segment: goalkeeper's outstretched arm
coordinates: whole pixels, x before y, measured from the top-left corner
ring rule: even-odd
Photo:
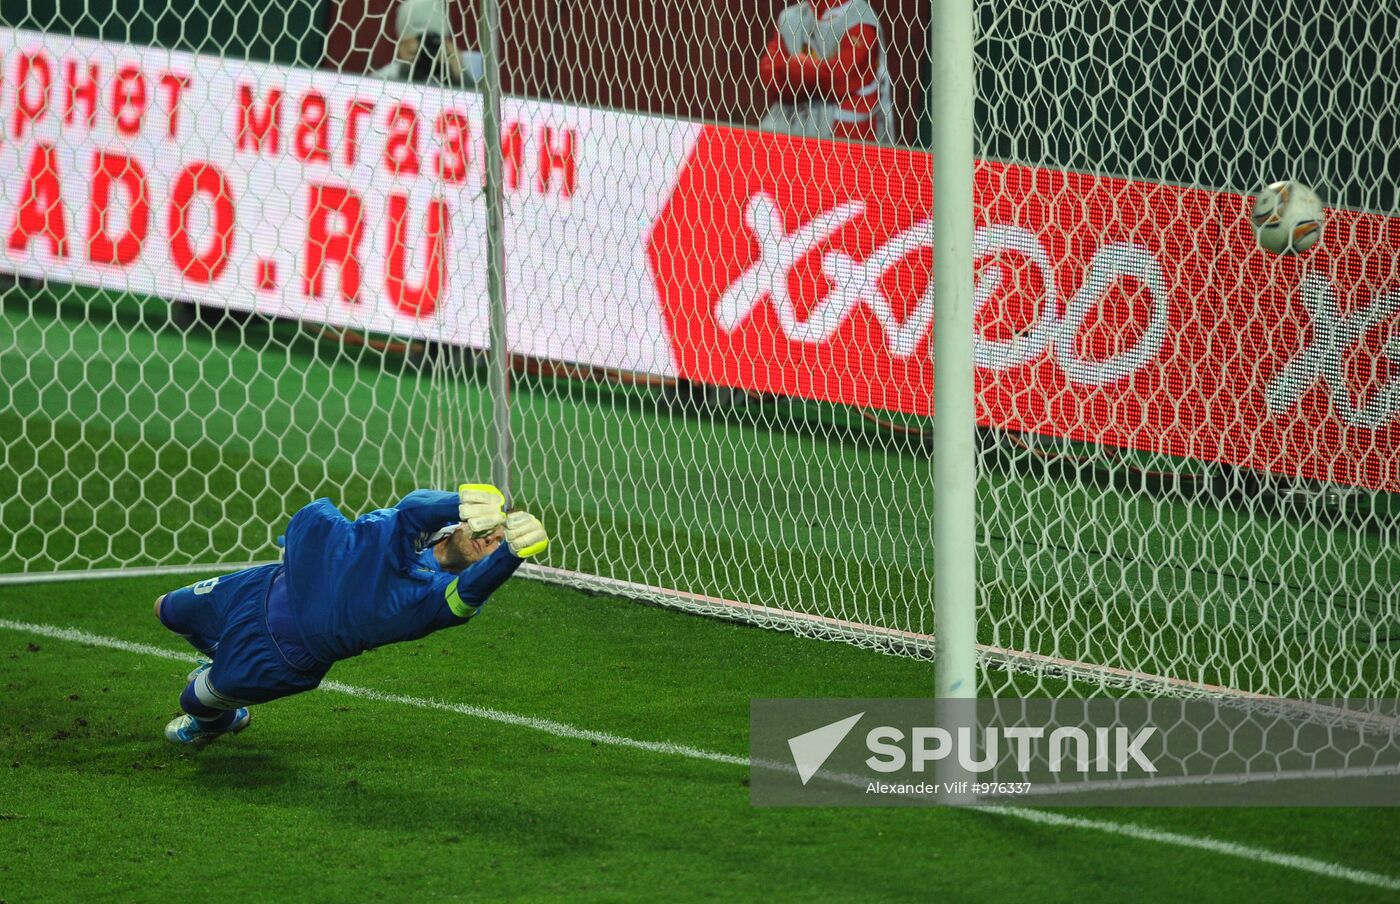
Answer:
[[[410,493],[392,507],[397,514],[398,524],[403,531],[410,534],[431,533],[459,520],[459,494],[434,490],[420,489]]]

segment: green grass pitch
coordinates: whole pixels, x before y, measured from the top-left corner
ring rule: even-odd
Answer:
[[[1387,900],[1398,892],[1216,853],[985,813],[922,809],[854,810],[759,809],[749,806],[746,768],[578,740],[453,713],[320,691],[259,707],[248,731],[195,753],[165,743],[160,728],[174,714],[187,663],[0,629],[0,751],[0,898],[13,902],[51,900],[164,900],[206,896],[308,900],[569,898],[579,900],[644,899],[1063,901]],[[645,741],[665,741],[744,757],[750,697],[909,695],[931,683],[930,665],[516,580],[470,626],[340,663],[331,679],[380,692],[492,708]],[[1250,846],[1392,875],[1400,850],[1397,818],[1390,810],[1061,811]],[[0,619],[64,626],[177,651],[181,644],[150,617],[150,602],[171,580],[136,579],[3,588]]]
[[[745,767],[570,737],[405,702],[318,692],[259,708],[250,731],[193,754],[161,739],[188,665],[159,655],[56,639],[13,624],[62,627],[193,656],[150,616],[151,599],[195,576],[0,586],[0,749],[0,900],[150,900],[197,895],[300,900],[517,898],[867,900],[1383,900],[1397,896],[1400,818],[1383,809],[1054,811],[1121,829],[1074,827],[976,811],[755,809],[748,804]],[[422,481],[427,462],[442,462],[440,481],[487,471],[484,449],[443,445],[444,436],[483,427],[486,400],[471,380],[426,381],[409,366],[318,346],[284,323],[174,328],[163,305],[55,287],[55,294],[7,292],[0,324],[13,335],[0,356],[6,404],[0,406],[0,572],[269,558],[281,520],[312,495],[332,495],[349,511],[380,505]],[[761,413],[722,419],[660,417],[638,392],[555,385],[530,377],[516,395],[517,458],[523,492],[556,529],[558,565],[743,599],[770,599],[830,581],[866,592],[841,604],[867,621],[931,630],[931,565],[922,545],[851,544],[859,526],[880,541],[923,529],[932,480],[927,462],[825,410],[803,431]],[[1227,583],[1238,607],[1208,596],[1206,609],[1252,627],[1212,679],[1268,680],[1260,663],[1346,649],[1365,686],[1394,688],[1385,653],[1400,635],[1382,602],[1355,592],[1354,638],[1308,621],[1329,594],[1400,578],[1400,549],[1389,535],[1194,506],[1180,499],[991,471],[982,490],[999,501],[983,531],[984,562],[1021,571],[989,577],[989,606],[1020,612],[1018,637],[984,624],[981,640],[1114,662],[1130,659],[1143,644],[1201,646],[1220,642],[1208,629],[1173,633],[1166,599],[1103,592],[1151,569],[1164,592]],[[337,665],[332,679],[375,692],[499,710],[640,741],[667,742],[743,758],[752,696],[911,696],[931,688],[932,665],[514,580],[472,625]],[[857,509],[839,512],[798,466],[807,461],[861,483]],[[1053,529],[1070,523],[1097,560],[1066,561]],[[699,500],[732,492],[737,478],[752,508],[705,508]],[[1286,614],[1266,606],[1282,585],[1301,603]],[[1181,558],[1213,565],[1205,578],[1166,567]],[[1054,682],[1017,682],[999,690],[1059,692]],[[1260,852],[1309,858],[1303,868],[1257,859]],[[1192,838],[1241,846],[1225,853],[1184,846]],[[763,509],[786,513],[778,528],[754,514]],[[1083,587],[1034,585],[1033,574]],[[1289,681],[1319,677],[1299,667]]]

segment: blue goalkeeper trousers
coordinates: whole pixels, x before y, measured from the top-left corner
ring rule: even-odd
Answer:
[[[331,666],[314,660],[299,643],[288,610],[284,566],[277,564],[247,569],[196,583],[165,595],[159,616],[167,628],[186,637],[195,648],[213,657],[214,666],[195,688],[202,704],[219,710],[266,702],[316,688]]]

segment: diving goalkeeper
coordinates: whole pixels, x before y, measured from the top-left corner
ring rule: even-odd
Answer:
[[[167,593],[155,601],[155,614],[161,623],[211,659],[191,672],[179,702],[184,714],[167,724],[165,734],[171,742],[200,746],[249,726],[249,707],[316,688],[335,662],[387,644],[418,639],[437,630],[467,623],[525,559],[543,552],[549,540],[538,518],[525,512],[505,513],[503,493],[490,485],[463,485],[457,493],[417,490],[393,506],[348,521],[328,499],[318,499],[297,512],[286,527],[283,562],[246,569]]]

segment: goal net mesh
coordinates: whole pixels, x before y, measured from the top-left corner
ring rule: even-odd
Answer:
[[[0,571],[31,572],[267,561],[286,517],[318,495],[357,515],[416,487],[487,478],[507,444],[512,499],[543,517],[557,540],[533,576],[913,656],[933,655],[933,203],[928,4],[898,0],[782,4],[502,0],[499,15],[499,149],[484,143],[491,73],[476,4],[201,0],[165,9],[123,0],[109,16],[78,2],[4,7],[0,33],[0,270],[6,274],[0,353]],[[1232,8],[1183,2],[1074,4],[978,3],[975,139],[979,634],[986,694],[1138,687],[1164,693],[1379,698],[1397,689],[1400,478],[1400,178],[1396,11],[1293,2]],[[1287,177],[1315,187],[1329,207],[1322,245],[1303,256],[1272,256],[1255,247],[1246,212],[1259,185]],[[499,154],[509,399],[491,393],[488,157]],[[509,444],[492,427],[501,404],[509,406]]]

